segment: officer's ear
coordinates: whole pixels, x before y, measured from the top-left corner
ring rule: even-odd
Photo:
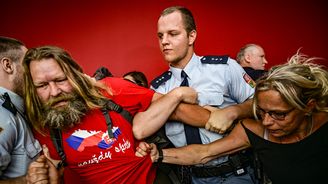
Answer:
[[[197,31],[196,30],[192,30],[189,34],[188,36],[189,38],[189,45],[193,45],[196,39],[197,35]]]
[[[3,57],[0,62],[2,69],[9,74],[12,74],[14,70],[14,68],[12,60],[7,57]]]
[[[244,56],[244,58],[246,62],[247,63],[251,63],[251,53],[250,52],[246,52]]]

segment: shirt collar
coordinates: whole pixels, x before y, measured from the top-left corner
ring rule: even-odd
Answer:
[[[24,105],[23,98],[18,95],[15,93],[5,88],[1,87],[0,88],[0,95],[2,95],[7,92],[9,95],[11,101],[20,112],[24,112]]]
[[[199,57],[194,53],[191,59],[188,63],[183,70],[184,70],[188,77],[188,78],[192,80],[192,75],[191,75],[192,73],[200,62]],[[182,81],[184,79],[181,79],[181,73],[182,69],[178,68],[177,68],[170,66],[170,71],[171,71],[174,78],[179,79]]]

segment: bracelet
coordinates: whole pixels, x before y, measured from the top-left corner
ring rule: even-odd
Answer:
[[[63,162],[62,160],[57,164],[56,169],[59,170],[65,166],[65,162]]]
[[[163,157],[163,153],[162,149],[158,149],[159,154],[158,157],[157,162],[158,164],[162,163]]]

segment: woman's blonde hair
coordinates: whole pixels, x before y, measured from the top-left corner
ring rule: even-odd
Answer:
[[[268,75],[262,78],[257,82],[255,91],[253,107],[254,113],[256,118],[256,109],[258,102],[258,93],[264,91],[270,90],[274,90],[278,91],[286,103],[300,110],[305,111],[308,102],[312,99],[316,101],[316,105],[313,111],[321,111],[328,112],[327,102],[328,98],[328,73],[325,67],[317,64],[313,63],[320,58],[310,58],[302,53],[297,53],[289,59],[287,63],[273,67],[269,70]]]

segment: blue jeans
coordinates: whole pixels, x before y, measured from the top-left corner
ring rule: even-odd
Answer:
[[[192,183],[195,184],[256,184],[254,177],[254,170],[249,167],[246,168],[247,172],[247,173],[243,175],[239,176],[234,175],[234,173],[233,172],[223,175],[225,176],[220,176],[204,178],[199,178],[192,176]]]

